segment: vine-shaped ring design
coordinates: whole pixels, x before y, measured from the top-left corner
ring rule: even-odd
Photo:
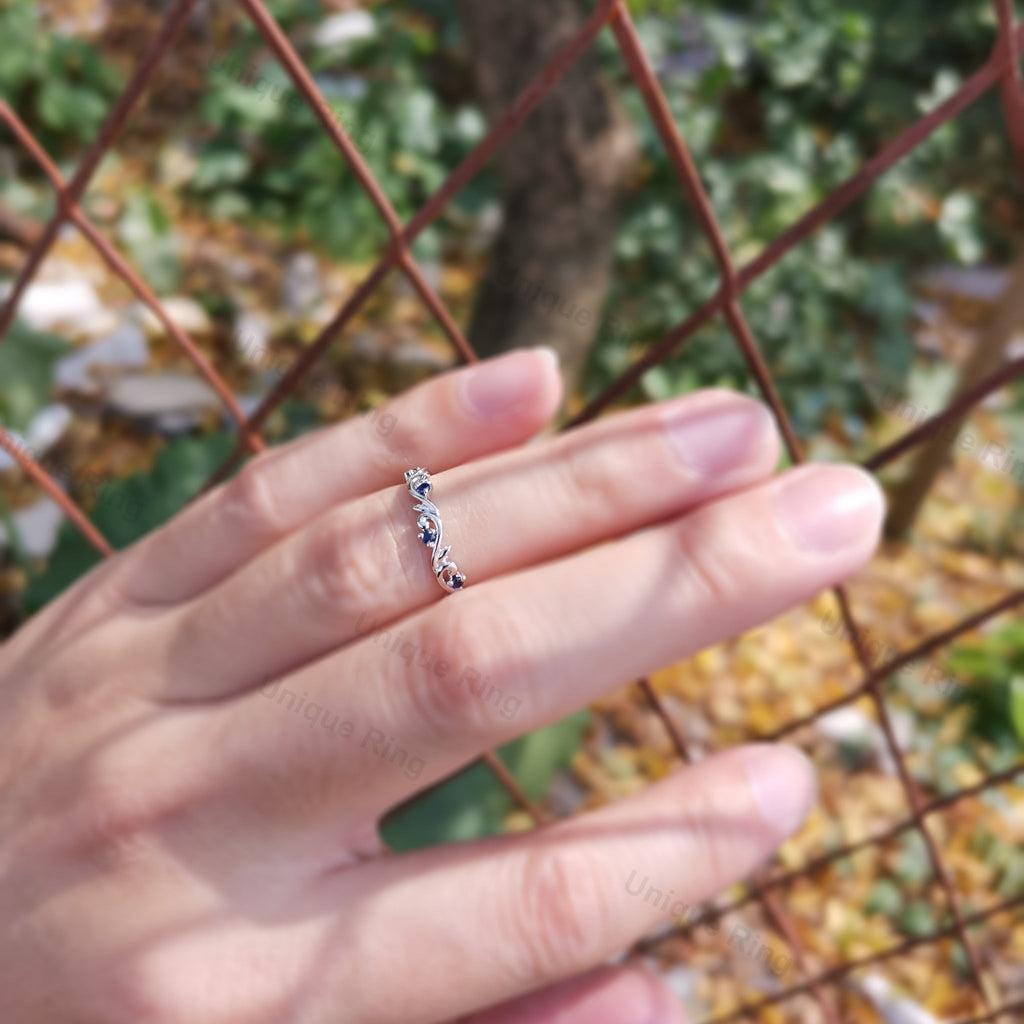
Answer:
[[[432,488],[429,472],[421,467],[405,471],[405,480],[408,491],[417,501],[414,510],[420,514],[417,520],[418,539],[427,546],[432,546],[431,563],[436,578],[441,587],[450,593],[462,589],[466,582],[466,578],[452,561],[447,558],[451,546],[442,546],[442,525],[439,510],[429,498]]]

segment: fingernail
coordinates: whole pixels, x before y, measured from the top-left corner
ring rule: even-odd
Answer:
[[[827,553],[858,544],[878,534],[885,512],[885,496],[872,475],[855,466],[806,466],[792,471],[780,479],[775,492],[776,509],[783,527],[798,548],[813,553]]]
[[[817,778],[812,762],[798,750],[790,746],[765,744],[746,747],[740,751],[754,801],[763,819],[782,835],[789,836],[800,828],[817,798]]]
[[[466,408],[474,415],[482,419],[487,419],[510,412],[529,403],[537,392],[543,388],[558,367],[558,357],[556,351],[546,346],[516,352],[478,364],[466,372],[461,382],[461,395]]]
[[[718,401],[706,408],[696,408],[685,403],[662,414],[669,441],[684,468],[699,476],[715,476],[762,461],[766,450],[776,433],[774,419],[766,406],[734,394],[725,401]]]

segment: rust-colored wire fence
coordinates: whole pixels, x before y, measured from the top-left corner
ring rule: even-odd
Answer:
[[[239,0],[239,5],[264,38],[337,147],[387,226],[391,243],[319,335],[248,417],[204,354],[167,312],[130,264],[90,222],[80,204],[87,187],[182,30],[198,0],[178,0],[71,178],[66,181],[35,137],[9,105],[0,100],[0,118],[48,178],[57,199],[57,211],[29,252],[0,313],[0,341],[12,325],[22,296],[66,223],[72,224],[149,309],[219,395],[237,426],[237,446],[209,484],[225,477],[243,458],[264,448],[261,432],[268,418],[353,319],[389,273],[399,268],[464,361],[476,360],[470,344],[411,253],[412,244],[538,106],[601,32],[610,30],[669,155],[681,187],[713,251],[719,274],[717,293],[654,344],[567,426],[593,419],[631,389],[644,373],[676,352],[710,319],[722,316],[776,419],[794,463],[803,461],[802,448],[741,304],[745,289],[805,239],[861,196],[878,178],[933,133],[991,91],[998,90],[1017,163],[1024,181],[1024,92],[1019,63],[1024,27],[1016,23],[1012,0],[992,0],[1000,27],[989,59],[948,98],[882,148],[848,180],[776,238],[753,260],[740,266],[732,255],[685,140],[681,138],[624,0],[599,0],[575,37],[556,54],[410,221],[404,226],[359,151],[330,113],[307,67],[260,0]],[[1019,763],[959,791],[928,801],[912,777],[881,689],[884,680],[996,616],[1024,604],[1024,590],[1014,590],[955,625],[874,667],[844,586],[834,590],[862,681],[845,695],[757,740],[786,737],[830,712],[864,698],[871,700],[905,795],[907,816],[886,831],[830,851],[794,871],[769,870],[756,878],[741,899],[711,912],[719,917],[756,900],[788,948],[799,975],[795,982],[714,1019],[719,1024],[738,1019],[765,1020],[773,1008],[801,998],[814,1000],[820,1020],[840,1024],[840,1013],[828,989],[862,968],[900,956],[921,945],[946,941],[959,944],[980,1013],[956,1024],[1024,1020],[1024,994],[997,992],[971,931],[1024,906],[1020,896],[969,913],[943,855],[929,816],[1013,781],[1024,769]],[[812,967],[796,931],[777,897],[782,886],[911,830],[922,836],[950,921],[937,932],[906,940],[880,952],[818,969]],[[1024,357],[1012,359],[948,407],[864,461],[869,470],[884,467],[1024,374]],[[61,487],[6,430],[0,428],[0,445],[55,502],[98,551],[108,556],[113,548]],[[641,680],[642,692],[662,718],[680,758],[689,760],[686,742],[650,683]],[[520,803],[539,819],[540,815],[493,753],[486,759]]]

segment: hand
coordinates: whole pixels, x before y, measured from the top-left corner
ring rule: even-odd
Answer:
[[[503,742],[564,715],[631,680],[765,621],[857,570],[876,547],[883,501],[871,477],[852,467],[804,467],[773,477],[779,445],[770,414],[750,399],[715,390],[619,415],[524,447],[560,404],[558,373],[548,352],[533,350],[446,374],[396,399],[384,411],[341,424],[260,456],[161,530],[99,566],[0,648],[0,979],[5,1024],[308,1024],[447,1021],[619,1024],[682,1020],[680,1009],[662,984],[638,969],[596,966],[670,918],[677,903],[646,898],[652,887],[692,906],[755,869],[802,820],[814,799],[813,773],[801,755],[780,746],[739,747],[678,772],[633,799],[535,832],[399,856],[381,854],[375,823],[388,808]],[[415,465],[429,468],[451,553],[470,581],[462,592],[446,596],[433,576],[402,474]]]

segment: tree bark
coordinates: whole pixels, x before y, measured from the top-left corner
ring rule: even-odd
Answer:
[[[1024,322],[1024,249],[1009,272],[1005,292],[979,336],[977,344],[963,368],[953,400],[959,397],[997,370],[1006,358],[1007,349],[1017,330]],[[892,495],[886,526],[887,535],[897,538],[910,530],[939,473],[950,461],[952,449],[967,418],[965,416],[946,425],[933,437],[925,441],[908,475],[895,489]]]
[[[635,134],[601,76],[598,59],[592,48],[568,71],[558,85],[496,155],[504,217],[488,271],[478,293],[468,335],[477,352],[488,356],[520,346],[550,344],[561,353],[568,383],[575,386],[599,326],[610,275],[620,194],[638,158]],[[585,16],[577,0],[457,0],[467,35],[478,93],[492,123],[582,24]]]

